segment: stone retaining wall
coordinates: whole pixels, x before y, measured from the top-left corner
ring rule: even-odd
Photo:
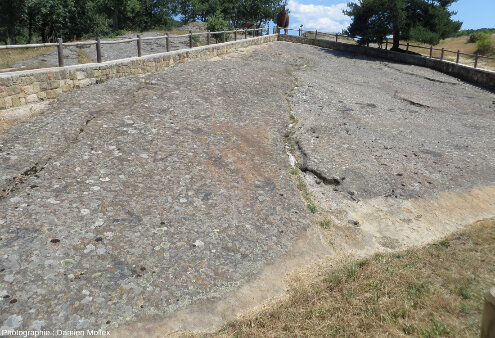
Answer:
[[[47,99],[52,99],[67,91],[106,81],[112,78],[162,71],[174,64],[184,62],[190,59],[205,59],[225,54],[240,48],[276,41],[278,35],[268,35],[249,39],[193,48],[165,53],[150,55],[100,63],[95,63],[57,68],[49,68],[0,74],[0,110]]]
[[[495,91],[495,72],[486,70],[479,69],[447,61],[443,61],[436,59],[431,59],[427,57],[391,51],[377,48],[355,45],[320,39],[314,39],[296,36],[280,35],[278,41],[283,41],[313,45],[320,47],[349,52],[362,55],[379,58],[415,65],[431,68],[484,88]]]

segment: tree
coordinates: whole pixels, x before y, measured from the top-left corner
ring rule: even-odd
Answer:
[[[4,40],[10,40],[10,44],[16,44],[18,34],[22,26],[24,18],[24,14],[26,6],[26,0],[2,0],[0,3],[0,32],[2,32],[4,36]]]
[[[140,4],[141,12],[137,17],[136,25],[142,30],[147,30],[158,27],[168,27],[174,24],[174,20],[171,15],[176,9],[176,0],[140,0]]]
[[[217,17],[220,15],[222,19],[226,20],[236,27],[238,27],[243,23],[250,21],[255,22],[258,27],[274,19],[276,15],[282,8],[283,0],[179,0],[178,8],[178,12],[183,16],[182,21],[187,22],[198,20],[205,21],[210,17]]]
[[[449,6],[458,0],[360,0],[356,3],[348,3],[348,10],[344,10],[344,14],[350,16],[353,20],[346,32],[350,36],[358,39],[358,43],[365,44],[372,42],[382,43],[388,35],[394,34],[392,50],[399,50],[399,43],[401,39],[413,40],[426,43],[437,44],[441,40],[458,31],[463,23],[452,20],[451,16],[456,13],[448,10]]]

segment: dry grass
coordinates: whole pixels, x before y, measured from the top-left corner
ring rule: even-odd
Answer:
[[[443,40],[439,44],[433,47],[439,49],[444,48],[444,49],[456,52],[458,50],[462,53],[475,54],[477,49],[476,43],[469,43],[469,36],[462,36],[460,37],[450,38]],[[478,62],[478,67],[487,69],[495,70],[495,60],[480,58]],[[474,57],[460,55],[460,63],[472,66],[474,65]],[[410,50],[417,53],[427,56],[429,56],[429,49],[411,47]],[[444,59],[455,62],[456,60],[456,53],[444,52]],[[442,52],[433,50],[432,56],[436,58],[440,58]],[[410,42],[411,44],[426,47],[431,47],[428,45],[415,42]],[[495,46],[495,34],[492,34],[491,38],[493,46]],[[405,44],[406,42],[400,42]],[[401,48],[405,48],[403,45]]]
[[[84,49],[80,48],[77,49],[78,63],[80,64],[84,64],[91,63],[95,62],[88,54]]]
[[[39,48],[28,48],[18,49],[4,50],[0,50],[0,69],[11,68],[14,63],[19,61],[28,60],[55,49],[55,47],[43,47]]]
[[[433,245],[391,254],[378,254],[368,259],[350,263],[339,268],[322,273],[315,282],[299,281],[292,286],[289,298],[256,315],[228,323],[219,332],[205,336],[263,337],[302,336],[338,336],[348,337],[403,336],[408,335],[428,337],[448,336],[455,337],[479,336],[481,314],[483,303],[483,291],[495,285],[495,218],[487,221],[478,222],[465,231],[454,235]]]

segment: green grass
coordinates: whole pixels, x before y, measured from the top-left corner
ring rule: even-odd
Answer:
[[[314,204],[310,203],[308,203],[307,206],[308,210],[312,213],[313,213],[313,214],[317,212],[317,208]]]
[[[320,220],[319,224],[321,228],[325,229],[329,229],[331,225],[330,221],[327,219],[325,219],[321,221]]]

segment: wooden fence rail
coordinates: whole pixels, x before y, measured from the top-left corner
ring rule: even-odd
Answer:
[[[211,41],[211,35],[215,34],[221,36],[221,41],[225,43],[227,34],[234,34],[234,40],[237,40],[237,32],[244,32],[244,38],[248,39],[248,32],[252,32],[253,37],[271,34],[270,33],[271,26],[248,29],[236,29],[228,31],[206,32],[196,32],[194,33],[190,30],[188,34],[174,35],[169,35],[167,32],[164,36],[148,37],[142,37],[139,33],[136,38],[132,38],[119,40],[101,40],[98,35],[95,40],[93,40],[78,42],[68,42],[64,43],[61,38],[58,38],[56,43],[29,44],[19,45],[0,45],[0,50],[28,48],[57,47],[58,61],[59,67],[64,67],[64,47],[75,46],[82,46],[95,45],[96,47],[97,62],[102,63],[102,56],[101,45],[106,45],[137,42],[137,53],[138,57],[142,57],[142,45],[143,41],[166,39],[166,51],[170,53],[170,39],[187,37],[189,48],[193,48],[193,36],[199,36],[206,35],[207,45],[210,45]]]
[[[427,47],[425,46],[414,45],[407,42],[406,44],[402,43],[398,44],[401,46],[405,46],[407,52],[411,48],[417,48],[429,50],[429,58],[435,58],[433,55],[433,51],[440,51],[440,55],[439,59],[443,61],[445,58],[445,53],[452,53],[456,55],[456,63],[460,63],[460,55],[472,57],[474,58],[474,68],[478,68],[479,59],[495,60],[495,57],[486,56],[478,53],[472,54],[461,52],[460,50],[454,51],[443,48],[435,48],[432,46]],[[306,34],[308,38],[326,37],[330,37],[334,36],[336,42],[339,42],[339,37],[344,37],[349,39],[354,40],[354,39],[344,34],[332,33],[321,32],[316,30],[302,30],[302,28],[297,29],[288,29],[289,31],[293,31],[297,32],[300,37]],[[383,48],[383,44],[385,44],[385,49],[388,50],[389,44],[389,39],[387,39],[383,42],[378,44],[378,48]],[[342,43],[346,43],[346,41],[341,39],[340,42]]]

